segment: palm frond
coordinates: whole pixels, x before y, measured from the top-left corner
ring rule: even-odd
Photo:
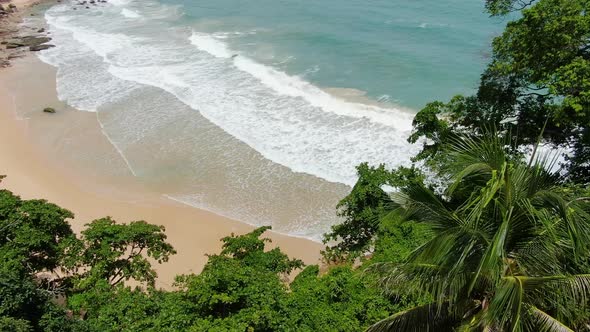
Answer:
[[[552,232],[538,235],[529,239],[522,239],[517,243],[513,245],[511,254],[518,264],[520,274],[527,275],[553,275],[562,272],[563,256],[563,251]]]
[[[519,331],[522,323],[521,318],[522,309],[524,297],[524,290],[521,280],[517,278],[504,278],[497,288],[494,296],[491,301],[488,309],[483,317],[483,321],[486,325],[491,326],[497,325],[501,327],[502,330],[511,331]]]
[[[496,278],[500,277],[501,270],[506,254],[504,250],[504,245],[509,231],[510,221],[510,215],[504,217],[504,219],[493,238],[492,243],[487,248],[476,269],[469,287],[469,292],[471,292],[476,284],[482,273],[486,273],[493,281]]]
[[[456,137],[451,140],[450,152],[453,162],[451,169],[454,168],[465,169],[467,166],[481,162],[489,165],[491,169],[498,170],[507,161],[506,149],[505,151],[506,143],[497,135],[491,134],[482,138],[463,136]]]
[[[378,322],[367,329],[367,332],[395,332],[400,331],[411,332],[448,331],[452,330],[452,327],[457,324],[458,319],[449,309],[448,305],[441,307],[436,304],[426,304],[428,305],[419,306],[400,312]]]
[[[434,237],[418,248],[401,264],[381,266],[382,286],[385,291],[416,293],[428,296],[433,303],[396,314],[372,326],[368,331],[424,331],[449,330],[452,325],[462,330],[507,331],[571,331],[567,325],[577,323],[581,317],[575,304],[586,305],[590,299],[590,274],[575,274],[589,271],[583,264],[590,254],[590,200],[572,200],[567,191],[559,186],[559,176],[550,172],[551,160],[538,157],[531,166],[506,154],[507,145],[501,139],[493,136],[485,138],[457,137],[451,144],[448,162],[442,169],[442,175],[453,180],[444,195],[440,195],[423,185],[412,185],[402,188],[402,193],[391,199],[397,203],[395,213],[400,222],[414,222],[427,224]],[[467,306],[466,302],[479,304]]]
[[[558,320],[535,306],[529,304],[525,304],[526,316],[524,325],[527,331],[548,332],[573,332],[573,330],[568,327],[564,324]]]
[[[410,262],[398,264],[388,263],[380,263],[374,264],[367,270],[379,276],[379,283],[384,292],[389,294],[396,295],[404,294],[409,295],[416,295],[420,297],[427,296],[433,298],[436,303],[441,306],[445,303],[451,303],[455,305],[465,298],[465,293],[466,285],[469,279],[469,273],[462,268],[457,268],[449,264],[445,261],[445,265],[439,265],[430,263],[414,262]]]
[[[459,172],[452,178],[453,182],[448,188],[446,192],[447,196],[452,196],[457,189],[462,183],[464,181],[478,177],[482,177],[489,178],[494,170],[490,166],[488,163],[479,162],[469,165]]]
[[[575,275],[556,275],[536,277],[525,276],[505,277],[504,280],[515,279],[519,279],[523,286],[523,289],[528,292],[533,291],[538,291],[544,294],[553,293],[558,293],[561,297],[566,297],[574,303],[585,304],[590,297],[590,274],[579,274]]]

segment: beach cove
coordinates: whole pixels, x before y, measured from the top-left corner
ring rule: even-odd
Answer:
[[[0,69],[0,173],[8,175],[1,187],[10,190],[26,199],[45,199],[72,211],[77,216],[71,222],[72,228],[77,232],[81,231],[86,223],[108,215],[120,222],[139,220],[165,226],[168,239],[178,252],[167,263],[155,266],[159,276],[157,287],[170,288],[175,276],[179,274],[200,272],[207,260],[205,255],[218,252],[221,247],[220,239],[232,233],[241,234],[251,231],[254,227],[218,215],[173,201],[134,181],[132,176],[124,174],[118,176],[90,173],[68,155],[67,137],[82,137],[78,133],[84,133],[85,140],[76,144],[89,144],[85,147],[108,164],[125,164],[117,152],[102,133],[95,114],[74,110],[56,98],[55,69],[43,63],[31,53],[12,61],[12,67]],[[308,264],[318,263],[322,246],[318,243],[309,240],[268,232],[267,236],[273,240],[272,247],[279,246],[291,256],[300,258]],[[55,107],[58,113],[52,114],[44,113],[43,109],[49,105]],[[15,2],[21,12],[32,1]]]
[[[40,37],[49,36],[54,47],[13,60],[13,67],[2,71],[1,87],[6,105],[6,126],[20,131],[37,161],[24,162],[23,154],[7,153],[23,164],[7,172],[7,188],[23,186],[27,175],[29,185],[45,183],[32,177],[49,172],[62,174],[64,183],[73,183],[79,193],[147,209],[137,216],[130,212],[119,217],[103,206],[87,213],[74,211],[82,223],[108,214],[120,221],[141,219],[175,229],[189,252],[199,252],[198,271],[206,260],[203,254],[219,249],[219,238],[233,232],[245,232],[253,227],[271,225],[278,238],[293,242],[292,251],[276,241],[290,255],[311,263],[318,262],[321,236],[340,220],[336,214],[336,203],[348,194],[356,179],[355,166],[365,161],[390,167],[408,164],[417,147],[407,143],[415,107],[425,98],[405,93],[399,80],[389,79],[395,85],[388,88],[413,98],[405,102],[382,94],[381,84],[367,85],[355,69],[334,72],[328,64],[310,65],[304,53],[284,54],[286,44],[269,45],[276,36],[261,23],[260,29],[248,29],[253,22],[218,17],[219,9],[167,2],[101,1],[93,3],[43,3],[24,17],[23,33],[41,31]],[[450,48],[437,56],[442,59],[451,54],[455,34],[471,35],[470,20],[449,25],[434,9],[422,18],[365,22],[370,31],[410,32],[408,38],[420,38],[430,32],[434,49],[448,43]],[[364,57],[373,58],[372,70],[390,70],[388,57],[398,58],[408,68],[438,71],[438,57],[419,58],[420,48],[410,57],[405,46],[399,55],[389,48],[379,59],[372,56],[383,46],[376,35],[367,54],[341,54],[359,69],[365,68]],[[287,24],[277,26],[282,39],[300,46],[315,41],[318,36],[299,34],[289,18],[274,13]],[[483,45],[465,43],[460,65],[479,66]],[[177,209],[189,214],[169,226],[163,221]],[[39,195],[66,207],[75,205],[61,202],[58,194]],[[208,222],[190,222],[191,212]],[[194,236],[204,238],[193,248],[189,244]],[[167,278],[186,270],[188,265],[184,263]],[[46,106],[56,110],[55,114],[41,112]],[[367,18],[379,20],[383,17],[367,13]],[[31,197],[24,188],[15,192]],[[330,33],[319,26],[318,35]],[[463,90],[469,83],[467,78],[455,77],[465,82]],[[317,44],[319,52],[331,52]],[[484,27],[477,35],[487,33]]]
[[[35,3],[0,1],[0,331],[28,332],[325,331],[590,331],[590,99],[590,0],[487,1],[321,0],[58,0]]]

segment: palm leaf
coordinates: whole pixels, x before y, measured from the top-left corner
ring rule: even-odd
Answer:
[[[449,306],[440,307],[435,303],[419,306],[400,312],[378,322],[367,329],[367,332],[386,332],[401,331],[410,332],[449,331],[457,323],[457,319],[453,313],[449,311]]]
[[[521,161],[510,159],[505,151],[506,145],[497,137],[478,139],[459,137],[452,143],[447,164],[442,170],[442,177],[454,180],[442,196],[423,185],[411,185],[401,189],[403,193],[392,199],[397,203],[395,213],[401,222],[417,222],[429,225],[433,235],[432,239],[414,251],[405,263],[382,267],[384,290],[395,293],[401,291],[425,295],[434,300],[431,304],[414,308],[394,315],[372,326],[368,331],[427,331],[450,330],[452,326],[465,330],[504,331],[571,331],[566,325],[577,320],[576,304],[586,305],[590,295],[590,275],[574,273],[585,272],[577,263],[590,252],[590,206],[586,200],[571,200],[559,186],[559,177],[547,170],[548,159],[538,159],[532,167]],[[480,303],[470,307],[461,303]]]
[[[524,290],[528,292],[533,291],[538,291],[545,294],[550,293],[558,293],[561,297],[566,296],[573,302],[581,304],[585,304],[588,300],[590,296],[590,274],[578,274],[576,275],[559,275],[536,277],[520,276],[503,278],[506,279],[519,279],[523,286]]]
[[[482,321],[488,326],[500,326],[502,330],[509,331],[517,331],[521,330],[521,316],[524,297],[524,290],[521,280],[517,278],[504,278],[500,284],[496,289],[494,296],[491,301],[488,309],[485,313]]]
[[[548,332],[572,332],[574,331],[561,322],[547,313],[532,305],[526,304],[525,308],[527,312],[525,326],[527,331]]]

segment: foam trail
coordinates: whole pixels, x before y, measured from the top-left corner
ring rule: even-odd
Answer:
[[[101,132],[107,139],[121,157],[129,170],[135,178],[136,177],[138,176],[133,167],[132,167],[130,162],[123,152],[118,146],[116,142],[112,139],[110,137],[105,130],[103,123],[98,119],[98,113],[96,113],[97,115],[97,123],[98,121],[100,128],[101,126]]]

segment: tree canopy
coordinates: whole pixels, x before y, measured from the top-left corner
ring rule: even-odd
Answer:
[[[504,32],[493,40],[491,61],[482,76],[477,93],[472,96],[456,96],[448,103],[437,101],[428,104],[414,119],[414,131],[410,138],[411,143],[423,140],[424,149],[416,158],[440,163],[442,147],[457,134],[466,133],[483,135],[482,127],[494,128],[514,142],[512,146],[529,146],[536,143],[540,134],[543,142],[563,150],[568,162],[563,165],[568,174],[566,180],[586,184],[590,178],[589,168],[590,154],[588,154],[590,114],[589,110],[590,54],[590,19],[587,14],[590,4],[588,0],[542,0],[538,1],[504,0],[490,0],[485,3],[491,14],[500,15],[515,10],[520,10],[518,18],[508,23]]]
[[[4,236],[0,246],[3,259],[0,263],[0,331],[292,331],[338,331],[363,330],[372,323],[388,316],[390,312],[415,304],[411,297],[389,296],[372,287],[375,281],[350,265],[336,266],[321,274],[318,266],[304,267],[300,260],[290,258],[278,248],[267,250],[266,245],[270,240],[260,236],[270,227],[262,227],[243,235],[233,235],[223,238],[221,253],[210,255],[202,273],[178,276],[174,290],[160,290],[153,287],[156,276],[152,263],[164,263],[176,252],[167,241],[163,227],[140,221],[121,224],[108,217],[92,221],[77,237],[71,230],[68,223],[73,214],[51,203],[41,200],[24,200],[4,189],[0,194],[0,223]],[[301,273],[289,283],[291,272],[302,269]]]

